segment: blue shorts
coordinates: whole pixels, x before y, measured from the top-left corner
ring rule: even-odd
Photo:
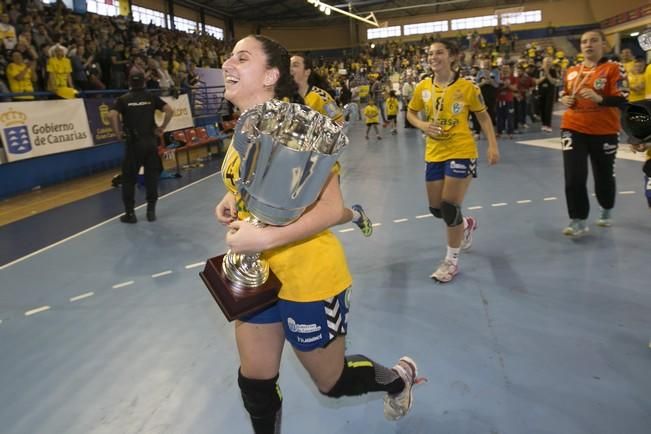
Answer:
[[[455,159],[439,162],[427,162],[426,167],[426,182],[443,180],[444,177],[465,178],[469,176],[476,178],[477,176],[477,159]]]
[[[328,299],[314,302],[297,302],[282,300],[267,308],[254,314],[241,318],[241,321],[256,324],[268,324],[282,322],[286,338],[295,349],[302,351],[309,351],[319,348],[324,348],[332,342],[336,337],[347,333],[347,319],[349,308],[349,302],[351,289],[348,288],[337,295]]]

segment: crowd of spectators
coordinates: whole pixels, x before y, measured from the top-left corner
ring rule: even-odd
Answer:
[[[62,5],[43,5],[40,0],[27,0],[20,3],[3,4],[0,20],[0,93],[51,91],[65,97],[74,96],[77,91],[127,88],[127,75],[135,68],[145,73],[148,89],[160,89],[164,95],[172,90],[192,87],[199,81],[195,67],[220,67],[229,48],[223,41],[205,34],[176,31],[132,21],[129,17],[74,13]],[[476,31],[465,33],[459,32],[454,38],[461,51],[458,65],[460,74],[476,81],[490,106],[498,133],[512,134],[528,127],[530,122],[542,119],[543,130],[551,130],[545,123],[550,107],[548,95],[542,98],[541,87],[553,87],[556,95],[566,68],[582,60],[579,54],[573,58],[550,45],[542,46],[533,41],[522,41],[522,52],[516,52],[517,34],[507,26],[495,26],[492,35],[481,35]],[[336,97],[342,106],[349,102],[365,103],[371,97],[379,107],[384,118],[384,99],[394,90],[405,107],[417,82],[429,72],[427,50],[432,41],[441,38],[440,34],[430,34],[417,41],[387,40],[381,43],[372,42],[336,58],[314,58],[313,63],[323,82],[318,84]],[[639,74],[638,70],[644,70],[645,63],[634,59],[625,50],[621,56],[630,74]],[[15,100],[32,99],[34,96],[14,96]]]
[[[13,3],[3,4],[0,16],[0,92],[5,93],[48,91],[62,94],[61,90],[82,90],[126,89],[128,73],[135,67],[146,73],[147,88],[156,88],[166,92],[173,88],[190,87],[198,81],[195,67],[220,67],[226,52],[224,42],[206,34],[175,31],[151,25],[146,25],[123,16],[109,17],[88,13],[83,15],[75,14],[60,3],[56,5],[44,5],[38,0],[27,0],[19,4]],[[34,97],[24,96],[15,98],[29,99]]]

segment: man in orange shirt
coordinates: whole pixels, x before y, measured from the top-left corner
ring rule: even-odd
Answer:
[[[581,49],[584,59],[582,63],[569,68],[565,76],[565,94],[561,99],[561,103],[568,107],[561,122],[566,202],[571,221],[563,231],[564,235],[575,237],[583,236],[589,230],[586,221],[589,214],[589,199],[587,187],[588,156],[592,165],[596,196],[601,209],[600,217],[596,222],[598,226],[607,227],[612,225],[611,212],[615,203],[616,188],[614,170],[615,158],[618,146],[618,135],[620,127],[620,107],[626,103],[627,87],[622,67],[617,63],[609,61],[603,57],[606,40],[601,30],[591,30],[581,36]]]

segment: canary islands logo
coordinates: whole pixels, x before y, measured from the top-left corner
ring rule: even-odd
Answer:
[[[8,110],[0,115],[0,122],[3,126],[3,135],[8,154],[21,154],[29,152],[32,150],[28,127],[25,124],[27,117],[24,113],[11,109]]]
[[[109,116],[110,107],[106,104],[102,103],[104,104],[99,105],[98,110],[101,123],[105,126],[108,127],[110,126]]]

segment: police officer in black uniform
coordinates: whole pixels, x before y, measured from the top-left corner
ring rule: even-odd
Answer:
[[[144,73],[139,70],[133,70],[129,77],[130,92],[116,99],[115,103],[108,114],[112,128],[118,138],[124,138],[125,144],[125,153],[122,165],[122,197],[126,213],[119,218],[123,223],[136,223],[137,219],[134,210],[135,198],[135,186],[138,172],[141,166],[144,167],[147,207],[147,221],[156,221],[155,207],[158,196],[157,186],[159,177],[162,170],[162,163],[157,151],[158,139],[170,121],[173,115],[173,109],[159,97],[151,94],[145,88],[146,79]],[[165,114],[162,126],[157,126],[155,120],[155,110],[162,110]]]

